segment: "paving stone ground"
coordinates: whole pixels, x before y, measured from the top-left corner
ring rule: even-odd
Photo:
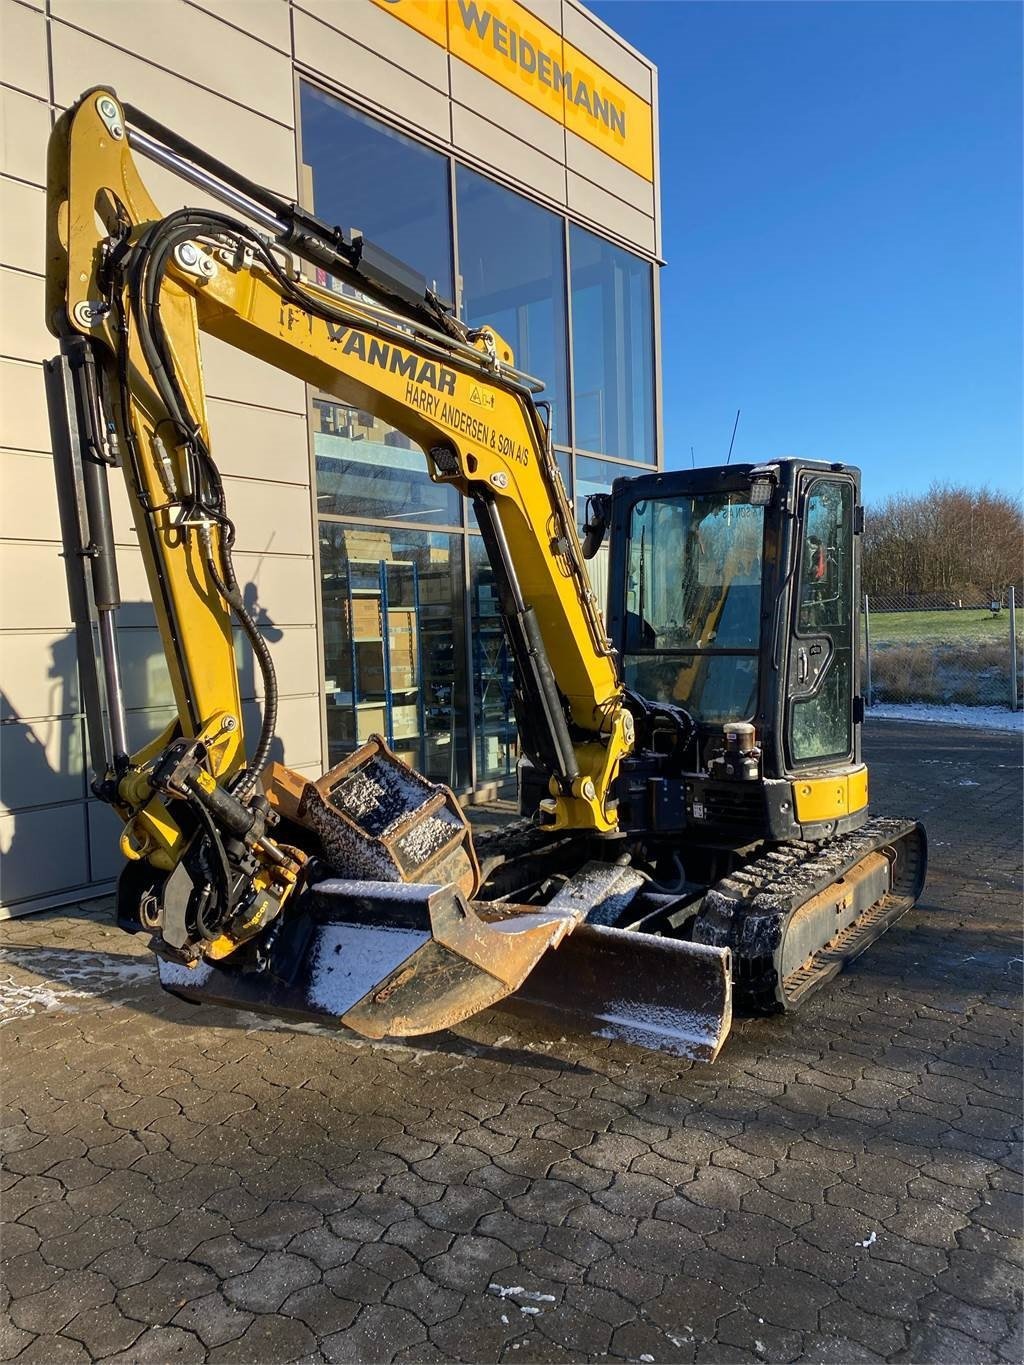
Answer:
[[[922,816],[931,831],[932,871],[923,903],[798,1018],[739,1022],[715,1067],[695,1067],[591,1039],[552,1040],[497,1013],[419,1049],[354,1044],[322,1031],[274,1028],[252,1017],[196,1009],[160,993],[142,943],[118,933],[103,902],[10,922],[0,928],[4,1152],[0,1357],[21,1362],[517,1362],[632,1360],[662,1362],[1017,1362],[1021,1359],[1020,743],[1006,735],[875,722],[867,741],[877,808]]]

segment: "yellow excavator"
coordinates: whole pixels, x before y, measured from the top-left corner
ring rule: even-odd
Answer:
[[[733,999],[761,1013],[796,1008],[912,905],[923,887],[927,843],[916,821],[868,816],[856,621],[862,512],[855,468],[794,460],[625,478],[589,503],[582,542],[554,458],[539,383],[516,369],[508,344],[490,327],[467,328],[420,277],[354,230],[341,230],[250,180],[104,88],[93,88],[57,122],[49,146],[46,310],[61,353],[45,367],[63,537],[96,793],[124,819],[116,918],[125,930],[150,934],[164,987],[187,998],[339,1024],[369,1038],[408,1037],[448,1028],[495,1004],[679,1056],[713,1060],[730,1029]],[[422,450],[430,476],[471,498],[495,579],[515,678],[522,818],[507,829],[474,836],[453,793],[415,773],[377,736],[314,783],[270,760],[278,707],[273,661],[233,571],[234,526],[211,445],[203,389],[199,333],[209,334],[393,425]],[[129,752],[117,643],[118,582],[107,478],[124,477],[174,691],[176,720],[142,751]],[[222,206],[159,213],[140,177],[136,157],[148,158]],[[253,743],[244,738],[232,624],[245,634],[263,676],[263,724]],[[607,609],[596,601],[586,565],[609,538]]]

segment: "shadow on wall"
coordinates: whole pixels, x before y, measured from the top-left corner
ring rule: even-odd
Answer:
[[[12,673],[28,680],[27,685],[0,673],[0,905],[13,907],[28,900],[111,880],[119,872],[118,818],[90,797],[87,729],[82,712],[75,633],[70,631],[49,643],[49,664],[8,660]],[[138,601],[123,604],[118,613],[118,633],[130,746],[135,751],[159,735],[175,718],[173,693],[151,603]],[[244,721],[251,751],[263,716],[257,693],[262,691],[262,679],[252,651],[240,630],[235,630],[235,650]],[[271,646],[284,635],[257,603],[257,585],[249,581],[242,590],[246,607]],[[275,736],[270,760],[285,761],[285,745]]]

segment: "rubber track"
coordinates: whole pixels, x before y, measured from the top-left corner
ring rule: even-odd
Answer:
[[[693,932],[695,941],[732,950],[734,987],[739,1005],[754,1013],[772,1013],[801,1004],[913,905],[924,883],[925,833],[915,821],[879,816],[852,833],[817,844],[795,842],[773,846],[707,890]],[[801,968],[784,982],[777,971],[787,924],[798,907],[827,887],[867,855],[904,842],[904,860],[893,889],[841,936],[820,948],[809,968]]]

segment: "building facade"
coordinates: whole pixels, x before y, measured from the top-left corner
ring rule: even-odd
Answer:
[[[53,120],[89,86],[103,84],[251,177],[345,227],[355,227],[419,270],[470,324],[491,323],[511,344],[519,367],[544,379],[559,465],[581,521],[587,497],[621,475],[661,466],[657,266],[660,248],[656,69],[574,0],[160,0],[0,0],[0,76],[4,124],[0,244],[0,915],[17,914],[108,888],[119,869],[117,818],[91,797],[40,364],[56,350],[43,320],[45,145]],[[502,640],[492,579],[470,508],[449,488],[429,481],[422,456],[397,430],[207,337],[202,343],[212,434],[238,532],[236,563],[280,676],[280,759],[314,776],[377,731],[410,762],[465,796],[492,792],[514,773],[516,750],[509,660]],[[119,635],[132,742],[158,735],[174,711],[125,496],[114,489],[122,600]],[[199,197],[164,171],[141,162],[155,201],[167,212]],[[239,643],[246,726],[259,724],[259,670]],[[600,557],[590,566],[600,593],[605,575]]]

